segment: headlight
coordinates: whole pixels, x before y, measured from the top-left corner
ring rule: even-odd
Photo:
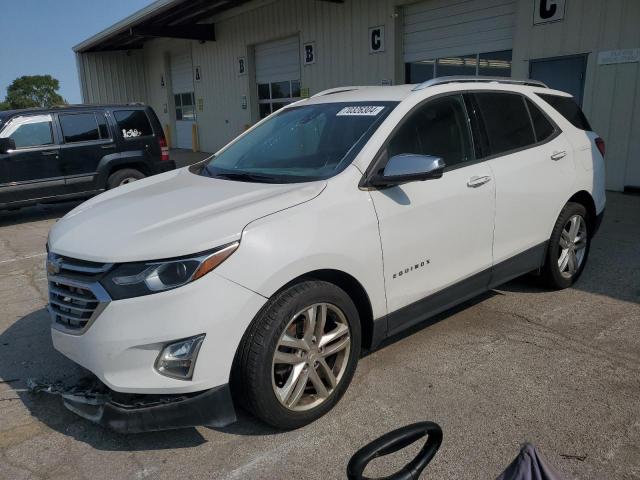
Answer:
[[[120,264],[108,273],[102,282],[104,287],[114,300],[141,296],[180,287],[205,275],[217,267],[233,253],[239,247],[239,242],[235,242],[211,251],[198,254],[194,256],[161,261],[142,262]]]

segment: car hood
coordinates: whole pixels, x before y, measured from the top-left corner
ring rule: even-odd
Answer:
[[[320,194],[326,185],[326,181],[292,184],[266,184],[234,181],[210,178],[197,175],[185,168],[155,176],[116,188],[91,199],[74,209],[54,225],[49,236],[49,250],[61,255],[84,260],[107,263],[162,259],[198,253],[239,239],[245,226],[253,220],[310,200]]]

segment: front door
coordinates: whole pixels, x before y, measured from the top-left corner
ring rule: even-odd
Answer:
[[[548,59],[539,59],[530,61],[530,78],[542,81],[551,88],[567,92],[571,94],[579,105],[582,106],[587,58],[586,54]]]
[[[433,155],[443,158],[447,167],[441,178],[411,183],[371,192],[378,218],[383,251],[390,334],[485,290],[488,284],[492,259],[495,189],[490,169],[487,164],[475,162],[464,103],[459,95],[452,95],[428,101],[409,114],[389,140],[384,154],[388,158],[394,155],[409,153]]]
[[[0,133],[0,138],[12,138],[16,145],[16,149],[5,154],[0,154],[0,203],[8,203],[49,197],[64,193],[66,188],[60,161],[60,149],[55,140],[54,131],[52,127],[52,118],[50,114],[34,114],[14,117],[6,124]]]

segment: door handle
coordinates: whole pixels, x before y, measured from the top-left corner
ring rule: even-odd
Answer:
[[[115,144],[108,144],[107,145],[103,145],[102,144],[101,149],[113,149],[115,148]]]
[[[557,161],[561,159],[567,155],[566,151],[556,151],[552,153],[550,157],[552,160]]]
[[[41,152],[41,155],[46,156],[51,156],[55,155],[56,156],[58,155],[58,151],[56,150],[52,150],[54,151],[45,151]]]
[[[467,183],[467,186],[471,188],[476,188],[481,186],[487,183],[491,180],[491,176],[472,176]]]

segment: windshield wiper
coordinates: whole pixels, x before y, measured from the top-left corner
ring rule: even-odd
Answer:
[[[247,182],[268,183],[274,183],[274,178],[269,176],[244,172],[217,172],[211,177],[218,178],[222,178],[237,181]]]

